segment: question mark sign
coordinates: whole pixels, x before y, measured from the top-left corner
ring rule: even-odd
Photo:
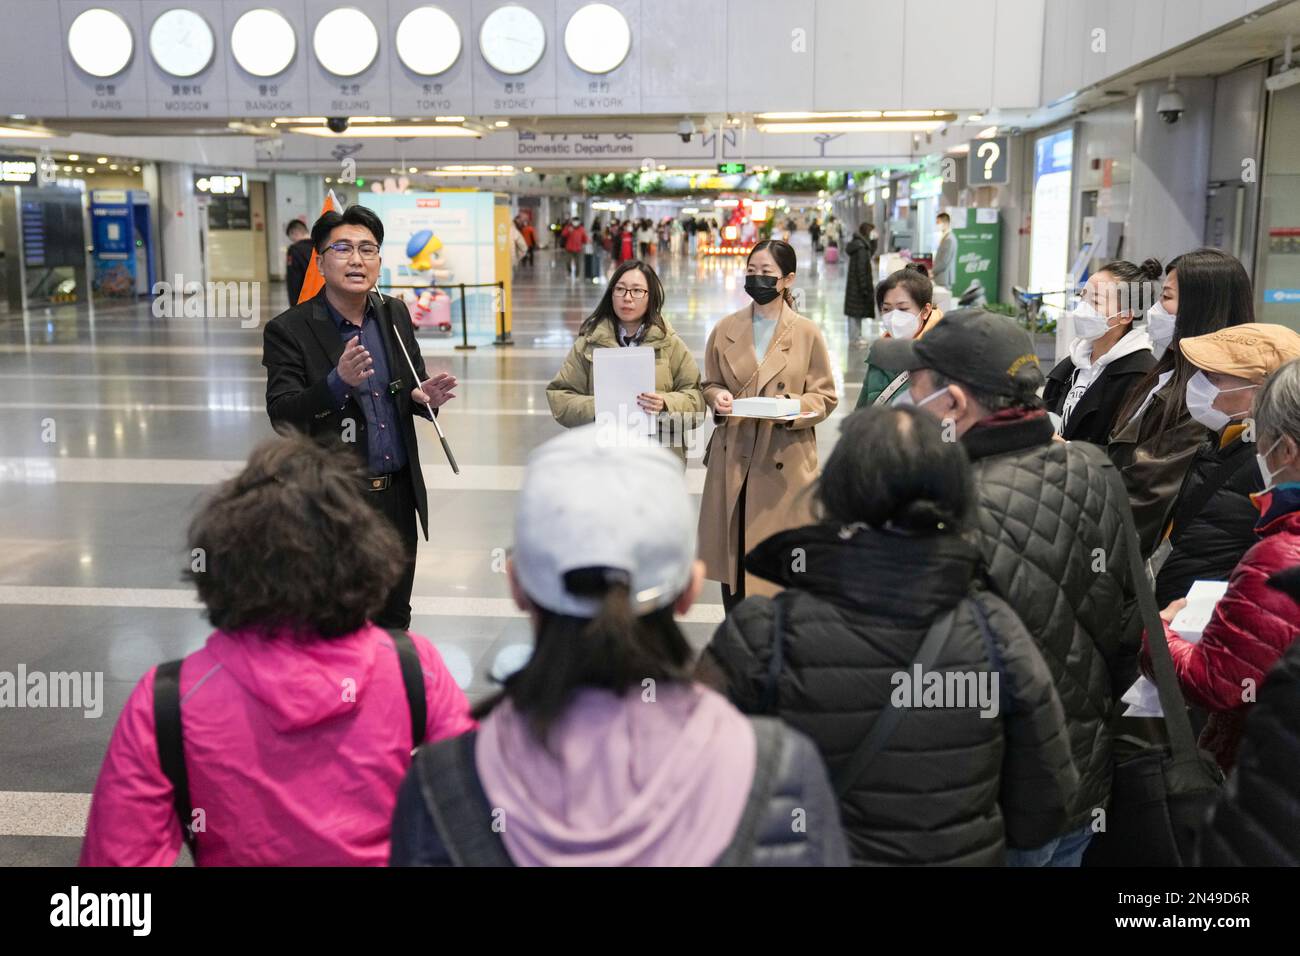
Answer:
[[[988,157],[985,161],[983,173],[985,181],[992,179],[992,169],[1000,155],[1000,148],[997,143],[990,141],[986,141],[977,149],[977,157],[983,158],[987,153]]]

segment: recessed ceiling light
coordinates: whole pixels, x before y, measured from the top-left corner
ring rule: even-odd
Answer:
[[[508,120],[499,120],[494,123],[494,127],[501,128],[507,127],[510,125]]]
[[[75,153],[68,153],[67,159],[74,162],[80,159],[79,154]]]
[[[99,156],[101,157],[97,157],[96,162],[100,164],[106,164],[108,161],[108,157],[104,156]]]

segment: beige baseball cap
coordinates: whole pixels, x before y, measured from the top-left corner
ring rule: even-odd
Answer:
[[[1209,334],[1182,339],[1180,345],[1182,352],[1192,364],[1205,371],[1231,375],[1262,385],[1266,379],[1283,364],[1300,356],[1300,335],[1286,326],[1264,323],[1245,323],[1228,327]]]

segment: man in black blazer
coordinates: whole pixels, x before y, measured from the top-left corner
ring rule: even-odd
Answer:
[[[364,464],[367,498],[398,530],[406,553],[407,569],[373,622],[381,626],[404,629],[409,626],[417,540],[416,515],[428,540],[427,494],[420,467],[414,416],[432,414],[453,396],[456,379],[446,372],[428,379],[407,309],[401,301],[372,291],[379,273],[384,227],[373,211],[354,204],[342,213],[329,211],[312,226],[311,238],[325,286],[313,299],[290,308],[269,322],[265,328],[263,363],[268,372],[267,411],[276,429],[293,428],[327,444],[346,443]],[[414,365],[420,381],[413,381],[401,344]]]

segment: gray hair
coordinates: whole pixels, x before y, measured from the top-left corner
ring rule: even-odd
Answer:
[[[1280,367],[1269,376],[1256,398],[1255,413],[1256,433],[1262,439],[1265,435],[1274,440],[1285,435],[1300,444],[1300,359],[1293,359]]]

